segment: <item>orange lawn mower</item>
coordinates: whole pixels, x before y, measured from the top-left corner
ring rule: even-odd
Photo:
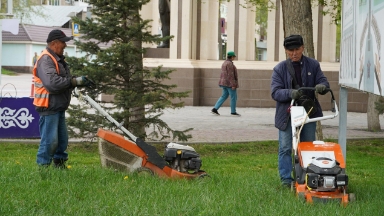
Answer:
[[[292,190],[294,190],[298,198],[309,203],[318,202],[326,202],[333,201],[340,202],[344,207],[350,202],[355,200],[355,195],[352,193],[348,194],[347,190],[348,182],[348,177],[345,173],[345,169],[346,165],[340,145],[336,143],[320,141],[306,142],[300,142],[300,133],[304,124],[334,118],[338,115],[338,108],[332,90],[328,88],[326,90],[331,93],[332,110],[335,114],[321,117],[309,118],[310,113],[314,111],[314,101],[305,97],[305,96],[297,100],[292,99],[290,110],[291,121],[293,141],[293,169],[294,181],[292,185]],[[316,88],[302,87],[300,91],[310,90],[314,91]]]
[[[184,178],[188,179],[201,178],[207,176],[206,172],[200,169],[202,162],[199,155],[193,147],[170,142],[167,146],[166,146],[163,158],[158,154],[155,147],[146,143],[145,141],[137,137],[132,134],[112,117],[97,103],[87,95],[84,95],[75,87],[74,94],[79,100],[87,103],[96,110],[103,116],[116,125],[128,138],[115,132],[99,128],[97,135],[99,138],[99,152],[102,166],[124,171],[133,172],[155,174],[161,177],[176,178]]]

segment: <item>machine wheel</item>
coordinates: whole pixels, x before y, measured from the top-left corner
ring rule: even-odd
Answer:
[[[350,193],[349,195],[348,193],[348,201],[351,202],[355,202],[356,201],[356,197],[354,193]]]
[[[211,177],[206,173],[204,173],[200,175],[196,178],[198,179],[202,179],[207,177]]]
[[[154,174],[154,172],[150,169],[145,167],[141,167],[137,169],[136,168],[136,173],[140,175],[147,176],[153,176]]]

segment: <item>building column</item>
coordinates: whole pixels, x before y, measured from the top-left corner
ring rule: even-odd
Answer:
[[[317,57],[321,54],[321,59],[320,57],[319,61],[324,62],[336,62],[336,31],[337,31],[335,23],[332,23],[332,17],[328,14],[324,16],[322,13],[319,13],[319,20],[321,20],[321,32],[318,32],[319,36],[317,40],[318,44],[319,45],[315,46],[315,51],[317,47],[318,52],[317,53],[319,54],[315,57]],[[319,49],[321,49],[320,53]]]
[[[238,16],[239,0],[233,0],[231,1],[226,3],[227,5],[227,18],[226,22],[227,26],[227,46],[226,48],[227,52],[230,51],[234,51],[236,54],[238,50],[238,43],[236,42],[238,38]]]
[[[170,24],[170,35],[174,36],[173,37],[170,42],[170,54],[169,58],[172,59],[177,59],[178,51],[178,42],[180,39],[180,35],[178,35],[179,17],[179,4],[182,4],[182,1],[173,0],[173,1],[169,2],[171,3],[170,10],[171,19]]]
[[[182,0],[184,1],[171,0],[171,25],[170,34],[175,37],[170,41],[170,59],[195,59],[196,41],[196,9],[197,3],[193,0]]]
[[[283,45],[284,36],[283,23],[283,19],[281,5],[280,0],[272,0],[273,3],[276,7],[276,9],[273,9],[268,12],[268,17],[267,40],[267,61],[279,61],[286,58],[285,55]]]
[[[250,3],[245,0],[233,0],[227,3],[228,7],[227,18],[227,51],[235,51],[238,60],[255,60],[255,14],[255,7]],[[243,7],[244,4],[247,7]]]
[[[207,1],[202,2],[198,1],[200,5],[200,24],[200,34],[198,35],[199,39],[198,51],[199,50],[198,54],[198,59],[203,60],[217,60],[218,58],[219,44],[218,40],[220,32],[219,31],[219,1]]]
[[[240,0],[240,4],[246,6],[246,9],[242,6],[239,7],[239,31],[238,46],[238,50],[237,55],[239,56],[239,60],[246,60],[255,61],[255,49],[256,43],[255,45],[256,23],[255,21],[256,17],[256,7],[244,0]]]
[[[160,20],[158,2],[160,0],[153,0],[142,6],[142,9],[140,10],[140,14],[143,20],[151,20],[153,21],[149,24],[152,26],[151,29],[151,33],[152,35],[156,35],[161,34],[161,24]],[[157,46],[157,44],[153,44],[143,43],[143,47],[150,48],[156,48]]]
[[[329,14],[324,16],[322,13],[323,7],[317,5],[312,8],[313,26],[313,40],[315,57],[318,61],[323,62],[336,62],[336,25],[332,23],[332,19]]]

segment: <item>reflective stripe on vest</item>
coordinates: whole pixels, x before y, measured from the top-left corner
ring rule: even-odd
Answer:
[[[49,93],[45,88],[42,83],[41,79],[36,75],[38,62],[40,58],[44,55],[49,55],[55,64],[57,73],[59,74],[59,69],[58,64],[54,56],[51,54],[45,49],[41,54],[37,60],[35,65],[34,66],[33,70],[34,84],[34,99],[33,104],[36,106],[41,107],[45,107],[47,108],[49,104]]]

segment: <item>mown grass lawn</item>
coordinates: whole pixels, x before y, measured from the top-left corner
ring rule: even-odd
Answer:
[[[384,140],[359,140],[347,142],[347,173],[349,177],[349,190],[356,194],[357,201],[344,207],[334,203],[324,204],[307,204],[299,201],[291,191],[280,187],[277,169],[277,141],[237,144],[196,144],[192,145],[200,154],[203,161],[202,169],[208,172],[210,177],[197,180],[176,180],[118,172],[109,169],[101,168],[96,144],[71,144],[68,150],[70,157],[68,163],[70,170],[58,170],[51,168],[41,173],[34,162],[38,144],[0,143],[0,215],[189,215],[376,215],[383,215],[384,186],[382,182],[384,174]],[[156,144],[161,155],[165,145]]]
[[[5,75],[16,76],[17,74],[18,73],[2,68],[1,69],[1,74]]]

